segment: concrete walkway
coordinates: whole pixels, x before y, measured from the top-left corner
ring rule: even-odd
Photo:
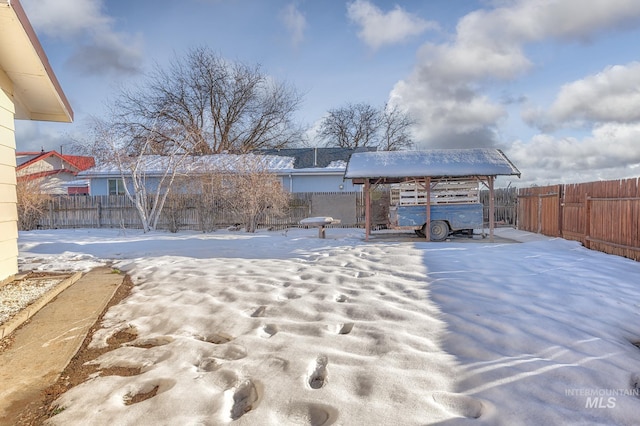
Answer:
[[[110,268],[96,268],[82,277],[34,315],[29,322],[16,331],[13,344],[0,355],[0,425],[12,425],[12,419],[32,400],[39,397],[42,391],[55,382],[80,347],[90,328],[95,322],[124,280],[124,275],[112,273]]]

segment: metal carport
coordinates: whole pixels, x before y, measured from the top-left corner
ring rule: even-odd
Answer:
[[[365,233],[367,241],[371,232],[371,191],[373,186],[406,182],[423,178],[428,195],[434,182],[451,178],[466,178],[483,183],[490,190],[489,221],[490,238],[493,242],[495,219],[494,194],[494,184],[496,176],[507,176],[514,175],[520,177],[520,172],[500,149],[489,148],[476,148],[472,149],[438,149],[419,151],[385,151],[354,153],[350,158],[343,178],[352,180],[354,184],[364,185],[365,201]],[[430,239],[429,233],[431,197],[427,195],[427,213],[426,240]]]

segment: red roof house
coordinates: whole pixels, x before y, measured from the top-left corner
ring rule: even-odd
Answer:
[[[40,179],[43,191],[50,194],[66,195],[89,194],[89,184],[88,180],[78,180],[76,176],[80,172],[88,169],[94,166],[95,162],[93,157],[72,155],[64,155],[54,151],[40,152],[16,152],[16,174],[18,180],[29,180]]]

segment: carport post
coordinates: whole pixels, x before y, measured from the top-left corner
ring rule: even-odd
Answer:
[[[426,221],[425,230],[424,234],[425,234],[426,241],[430,241],[430,236],[431,208],[430,210],[431,204],[431,177],[425,177],[427,197],[426,210]]]
[[[371,205],[370,182],[369,178],[366,178],[364,183],[365,199],[365,241],[368,241],[369,239],[371,224]]]
[[[495,215],[495,207],[494,186],[494,182],[495,176],[488,176],[489,196],[489,218],[490,238],[490,242],[494,242],[494,237]]]

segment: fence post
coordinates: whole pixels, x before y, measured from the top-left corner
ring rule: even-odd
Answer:
[[[585,234],[583,244],[584,248],[590,248],[590,240],[589,242],[590,234],[590,227],[591,205],[591,197],[586,192],[585,197],[585,231],[584,229]]]
[[[52,229],[54,228],[54,202],[53,200],[49,200],[49,228]]]
[[[563,222],[564,200],[564,185],[560,184],[562,185],[558,185],[558,236],[562,238],[563,236]]]
[[[98,198],[97,201],[97,224],[98,228],[101,228],[102,220],[102,207],[101,198]]]
[[[542,196],[541,194],[537,194],[538,201],[537,218],[537,234],[541,234],[542,232]]]

